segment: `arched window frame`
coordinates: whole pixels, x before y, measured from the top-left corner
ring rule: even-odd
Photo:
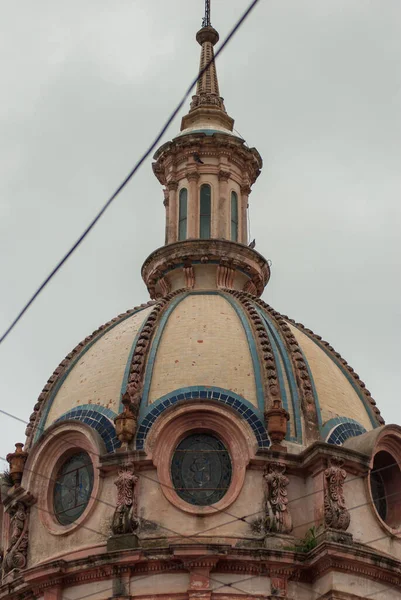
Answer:
[[[178,223],[178,240],[182,241],[187,239],[187,234],[188,212],[188,189],[184,187],[179,190],[179,200]]]
[[[233,189],[230,194],[230,237],[231,241],[238,242],[239,228],[239,210],[238,193]]]
[[[201,184],[199,192],[199,235],[200,239],[211,239],[211,225],[212,203],[212,186],[207,182]],[[209,196],[203,195],[202,191],[208,188],[209,190]]]

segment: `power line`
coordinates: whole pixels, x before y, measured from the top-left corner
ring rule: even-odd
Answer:
[[[253,575],[232,583],[219,580],[214,576],[209,575],[209,579],[214,582],[221,584],[218,588],[214,588],[214,591],[226,587],[233,589],[242,593],[246,593],[253,598],[258,599],[264,597],[262,594],[250,594],[246,591],[237,587],[239,583],[252,580],[263,575],[262,570],[259,574]],[[193,539],[201,533],[205,533],[205,531],[196,533],[192,536],[187,536],[173,530],[160,526],[164,529],[178,536],[183,539]],[[88,530],[104,536],[104,533],[86,526],[82,523],[81,527]],[[389,538],[387,534],[376,539],[364,542],[365,545],[378,541],[382,539]],[[185,568],[185,564],[174,565],[171,569],[162,571],[164,573],[171,570]],[[37,508],[38,511],[42,511],[50,514],[54,514],[46,509],[35,504],[32,508]],[[318,596],[319,594],[297,582],[299,586]],[[392,588],[385,588],[367,596],[369,597],[380,593]],[[36,472],[38,471],[31,470],[31,472],[47,479],[51,480],[53,479]],[[359,508],[367,504],[371,503],[366,501],[366,503],[350,508],[349,511]],[[150,575],[145,575],[135,579],[135,582],[148,577]],[[109,503],[99,500],[98,501],[115,508],[115,506]],[[78,599],[76,600],[82,600],[92,595],[91,593]],[[158,481],[151,478],[147,478],[155,483],[162,485]],[[223,527],[229,523],[226,522],[216,527]],[[389,494],[382,497],[385,498],[393,494]],[[191,563],[191,559],[188,557],[188,563]],[[201,544],[202,545],[208,546],[211,544]],[[243,518],[247,518],[253,514],[251,514]],[[388,468],[388,466],[381,468],[383,469]],[[209,557],[208,553],[204,557]],[[0,459],[5,460],[2,456]],[[318,494],[319,491],[313,492]],[[139,472],[138,475],[142,476]],[[303,498],[301,497],[295,500]],[[203,557],[197,557],[199,559]]]
[[[3,334],[0,340],[0,344],[4,341],[25,313],[48,284],[84,240],[123,189],[154,150],[164,134],[183,106],[200,77],[205,73],[221,53],[260,0],[253,0],[249,6],[231,30],[217,51],[214,57],[212,57],[191,83],[182,98],[161,129],[154,140],[119,186],[64,256],[60,260],[34,293]]]
[[[224,509],[216,509],[216,513],[223,513],[234,518],[230,521],[214,526],[201,532],[205,533],[216,528],[224,526],[240,520],[246,522],[246,519],[261,513],[263,509],[257,511],[243,516],[237,516]],[[174,487],[144,474],[139,471],[135,474],[165,488],[175,491]],[[324,492],[324,488],[319,489],[289,500],[288,505],[312,496],[318,493]],[[27,471],[51,481],[58,483],[55,479],[42,474],[35,470],[27,469]],[[395,462],[375,470],[375,472],[382,472],[394,466],[401,466],[401,463]],[[1,412],[9,417],[27,424],[27,422],[16,416],[0,409]],[[348,484],[358,479],[361,479],[365,475],[359,475],[345,480],[344,485]],[[100,499],[90,496],[94,500],[111,507],[114,509],[115,505]],[[65,445],[70,448],[75,448],[75,446],[65,440],[59,440],[60,443]],[[186,537],[173,530],[160,526],[173,534]],[[296,528],[315,523],[315,520],[296,526]],[[370,503],[370,501],[365,503],[351,508],[349,510],[362,507]],[[50,437],[59,435],[56,432],[45,432]],[[93,456],[99,459],[101,455],[94,452],[88,452]],[[0,455],[0,460],[7,462],[5,458]],[[383,496],[383,498],[393,495],[393,494]],[[186,536],[190,539],[195,536]]]

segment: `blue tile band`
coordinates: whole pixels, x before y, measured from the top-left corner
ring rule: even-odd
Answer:
[[[361,424],[354,420],[346,417],[336,417],[325,423],[322,433],[323,433],[327,443],[337,445],[342,445],[348,438],[360,435],[366,432],[366,430]]]
[[[59,422],[71,420],[76,420],[84,423],[99,433],[106,447],[108,453],[114,452],[118,448],[121,446],[121,442],[117,439],[114,424],[112,421],[116,415],[113,411],[101,406],[88,404],[86,405],[79,406],[67,412],[57,419],[55,422]]]
[[[270,442],[260,411],[249,402],[243,398],[230,391],[215,387],[207,386],[193,386],[186,388],[181,388],[173,391],[151,404],[138,425],[136,440],[136,450],[142,450],[147,436],[149,432],[156,420],[164,411],[180,402],[194,399],[199,400],[214,401],[223,404],[239,413],[239,414],[251,427],[260,448],[269,448]]]

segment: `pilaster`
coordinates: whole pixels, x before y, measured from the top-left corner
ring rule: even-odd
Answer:
[[[189,195],[188,208],[187,237],[188,239],[195,238],[199,238],[199,199],[198,184],[200,176],[197,171],[191,171],[186,174],[186,177],[189,183]]]
[[[178,199],[177,194],[178,186],[178,182],[173,180],[173,181],[168,182],[167,187],[169,196],[168,197],[168,243],[172,243],[178,240]]]

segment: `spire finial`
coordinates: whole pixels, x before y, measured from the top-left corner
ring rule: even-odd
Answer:
[[[234,121],[227,113],[224,105],[224,101],[220,94],[215,62],[214,57],[214,47],[219,40],[219,34],[211,25],[211,0],[205,0],[205,15],[202,21],[202,28],[197,32],[196,39],[201,47],[201,51],[200,64],[196,92],[192,99],[188,115],[184,116],[181,125],[181,131],[196,125],[201,129],[207,124],[210,128],[211,125],[219,126],[230,131],[233,130]]]
[[[202,27],[210,27],[211,25],[211,9],[210,4],[211,0],[205,0],[205,15],[202,21]]]

